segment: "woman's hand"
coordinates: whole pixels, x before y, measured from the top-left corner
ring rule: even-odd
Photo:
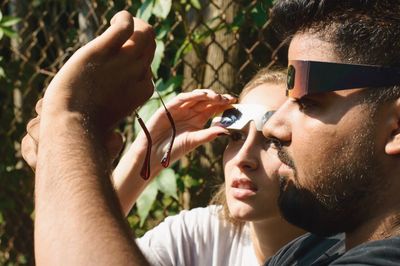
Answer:
[[[224,110],[231,104],[236,102],[236,98],[229,95],[220,95],[211,90],[202,89],[180,94],[171,100],[166,106],[174,120],[176,129],[176,135],[171,154],[171,162],[175,161],[202,144],[215,139],[218,135],[226,133],[226,129],[216,126],[204,128],[206,122],[216,114]],[[161,170],[160,162],[168,147],[172,134],[172,128],[165,111],[161,106],[145,125],[150,133],[152,140],[151,171],[153,176]],[[130,149],[140,150],[144,153],[147,144],[147,140],[145,134],[141,132]]]
[[[166,106],[174,120],[176,131],[176,137],[172,148],[171,157],[171,162],[175,161],[198,146],[214,139],[220,134],[226,133],[226,129],[216,126],[204,129],[205,123],[215,114],[220,112],[236,101],[235,98],[229,95],[220,95],[210,90],[196,90],[192,92],[180,94],[170,101]],[[148,180],[145,180],[139,175],[146,155],[147,141],[145,134],[142,131],[137,137],[127,152],[121,159],[113,173],[113,177],[114,185],[120,201],[121,206],[125,214],[128,214],[137,199],[148,183]],[[152,150],[150,162],[150,180],[162,170],[161,161],[171,139],[172,131],[171,125],[163,107],[160,107],[146,124],[152,139]]]

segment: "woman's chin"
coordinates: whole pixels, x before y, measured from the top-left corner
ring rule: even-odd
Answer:
[[[237,220],[244,221],[251,221],[256,215],[254,209],[248,206],[231,206],[233,207],[229,207],[230,216],[235,219]]]

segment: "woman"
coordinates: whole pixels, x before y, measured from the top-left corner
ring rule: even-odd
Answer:
[[[193,92],[180,94],[166,106],[175,120],[177,134],[172,151],[172,160],[176,160],[196,147],[223,134],[229,135],[230,141],[224,153],[224,166],[225,182],[213,200],[211,205],[205,208],[196,208],[170,217],[137,240],[138,245],[152,265],[260,265],[286,243],[303,233],[303,231],[290,225],[280,216],[277,205],[279,186],[277,171],[280,163],[275,150],[270,147],[270,142],[263,137],[258,121],[251,121],[234,130],[234,125],[225,127],[220,123],[203,130],[204,124],[215,114],[229,108],[236,100],[228,95],[219,95],[210,90],[197,90]],[[139,176],[147,149],[147,140],[145,134],[141,133],[121,160],[113,173],[114,184],[123,210],[127,215],[148,182]],[[246,85],[239,98],[239,104],[246,104],[245,109],[263,110],[263,115],[277,109],[285,101],[284,90],[286,75],[282,72],[263,69]],[[159,162],[170,139],[170,124],[163,109],[159,109],[146,125],[151,135],[153,150],[151,154],[151,171],[150,180],[163,169]],[[26,140],[23,146],[24,157],[32,167],[35,163],[35,154],[27,146],[35,141]],[[33,126],[28,126],[28,132],[34,139],[36,134]],[[116,147],[111,143],[118,143],[118,138],[111,139],[109,147]]]

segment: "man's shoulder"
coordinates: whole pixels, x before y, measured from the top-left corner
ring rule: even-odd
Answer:
[[[400,237],[394,237],[381,240],[364,243],[345,252],[344,233],[327,238],[319,237],[309,233],[294,240],[281,249],[277,254],[267,261],[265,265],[309,265],[322,266],[329,265],[333,266],[346,265],[376,265],[389,266],[400,265]]]
[[[324,264],[328,261],[331,261],[341,256],[344,251],[344,234],[340,234],[330,237],[325,238],[323,237],[319,237],[310,233],[301,236],[292,241],[285,246],[275,255],[267,261],[265,265],[305,265],[319,265]]]
[[[400,237],[398,236],[381,240],[368,242],[360,245],[351,249],[344,254],[339,258],[337,260],[333,261],[331,265],[385,265],[391,266],[392,265],[400,265]]]

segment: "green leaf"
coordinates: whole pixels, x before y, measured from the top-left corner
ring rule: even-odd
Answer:
[[[190,0],[191,5],[195,8],[199,10],[201,9],[201,5],[199,1],[197,0]]]
[[[17,33],[13,30],[9,28],[1,27],[3,28],[0,28],[3,32],[4,34],[10,38],[14,38],[18,36]]]
[[[261,3],[258,3],[251,11],[251,16],[256,25],[260,28],[267,22],[268,18],[268,11],[267,13]]]
[[[154,95],[152,97],[138,112],[142,119],[145,121],[149,120],[150,118],[154,113],[160,106],[160,104],[157,99],[157,95],[155,92]]]
[[[4,32],[2,28],[0,28],[0,41],[4,36]]]
[[[196,179],[189,175],[186,175],[182,176],[182,179],[185,187],[189,188],[199,186],[200,182],[198,179]]]
[[[165,47],[164,42],[160,40],[156,40],[156,48],[153,61],[152,62],[151,67],[153,75],[157,78],[158,76],[157,72],[158,72],[159,67],[164,56]]]
[[[148,119],[149,119],[160,106],[160,104],[157,98],[158,94],[154,93],[151,99],[144,104],[140,109],[138,112],[139,115],[145,123]],[[135,121],[135,135],[137,135],[142,129],[139,124],[136,118]]]
[[[160,87],[161,89],[164,85],[163,79],[161,78],[157,80],[156,79],[155,86],[155,90],[156,90],[160,91]]]
[[[0,9],[0,21],[2,21],[3,17],[3,15]]]
[[[17,261],[19,265],[22,265],[27,264],[27,259],[24,255],[20,254],[17,256]]]
[[[183,183],[182,177],[181,177],[177,179],[177,186],[180,192],[184,192],[185,188],[184,181]]]
[[[168,33],[169,31],[170,33],[171,27],[170,23],[169,23],[165,21],[163,21],[163,23],[160,28],[157,29],[157,34],[156,39],[160,40],[164,38]]]
[[[150,18],[152,14],[153,6],[154,3],[152,2],[155,0],[145,0],[145,1],[138,10],[136,14],[136,18],[137,17],[147,22]]]
[[[173,61],[173,65],[176,65],[179,59],[183,58],[182,57],[193,49],[193,45],[187,40],[185,40],[179,48],[176,53]]]
[[[43,1],[45,0],[35,0],[32,2],[32,6],[36,8],[43,4]]]
[[[5,17],[1,20],[0,24],[1,26],[6,27],[10,27],[16,24],[22,20],[20,18],[12,17]]]
[[[171,196],[176,199],[178,199],[177,192],[177,184],[176,180],[175,173],[172,169],[168,168],[169,169],[165,169],[156,177],[156,181],[158,185],[159,190],[163,192],[166,196]]]
[[[156,199],[156,197],[158,192],[157,183],[158,182],[152,181],[146,188],[142,193],[136,202],[136,205],[140,219],[140,226],[142,226],[148,215],[152,206]]]
[[[242,12],[239,12],[235,17],[233,22],[230,26],[232,31],[236,31],[239,30],[244,23],[245,21],[245,14],[242,10]]]
[[[178,75],[170,78],[167,82],[159,84],[159,85],[157,88],[159,92],[163,92],[166,91],[171,92],[182,85],[183,80],[183,76],[182,75]]]
[[[153,14],[158,17],[164,19],[167,17],[171,10],[172,2],[172,0],[155,0],[153,11]]]
[[[164,83],[163,78],[162,80],[161,78],[156,81],[155,86],[156,90],[157,90],[159,95],[163,98],[164,102],[166,102],[170,99],[176,96],[176,91],[173,84],[171,84],[170,79],[166,82],[168,83]],[[155,95],[155,98],[159,99],[158,95]],[[161,107],[161,102],[160,105]]]
[[[3,67],[0,67],[0,79],[6,78],[6,75],[4,70]]]

